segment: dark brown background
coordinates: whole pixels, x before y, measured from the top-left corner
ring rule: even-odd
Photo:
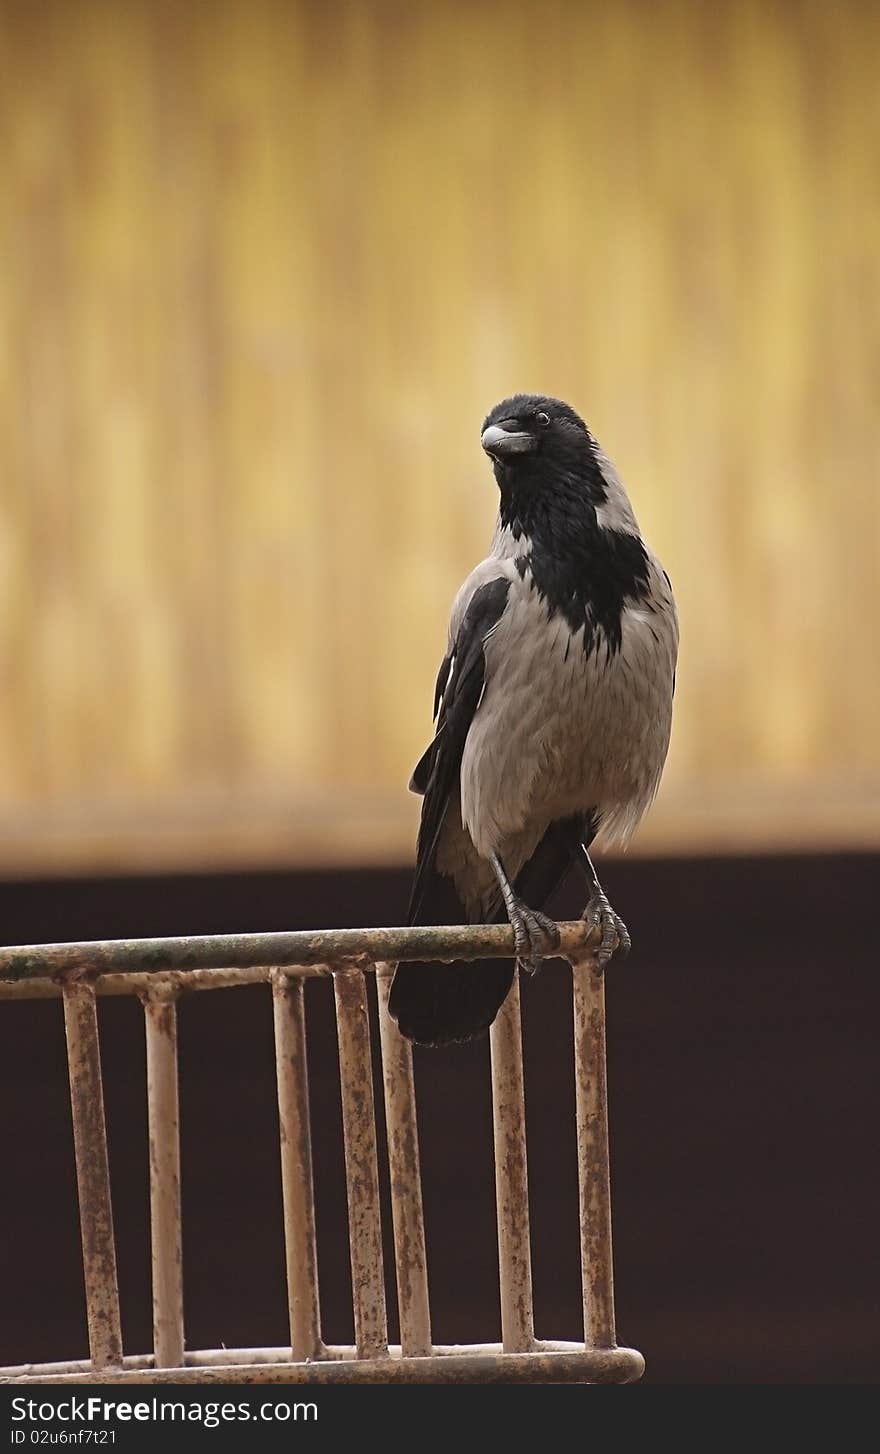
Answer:
[[[608,1028],[616,1275],[619,1338],[644,1350],[650,1382],[874,1381],[880,1312],[877,1029],[880,1003],[875,914],[880,857],[831,857],[613,862],[604,873],[614,901],[629,921],[636,946],[630,963],[608,974]],[[263,987],[197,995],[181,1005],[184,1239],[188,1346],[283,1344],[287,1338],[270,1000]],[[0,1362],[79,1356],[86,1345],[61,1007],[55,1003],[0,1004],[2,1214]],[[378,871],[156,878],[0,885],[1,937],[7,942],[400,922],[409,874]],[[498,1336],[488,1054],[483,1045],[416,1057],[435,1337],[440,1341],[490,1340]],[[523,990],[537,1325],[542,1336],[577,1338],[580,1311],[569,990],[558,962]],[[143,1037],[138,1004],[114,999],[100,1006],[126,1350],[150,1346],[149,1247]],[[329,987],[315,982],[308,989],[310,1060],[324,1330],[329,1341],[352,1338],[335,1034]]]

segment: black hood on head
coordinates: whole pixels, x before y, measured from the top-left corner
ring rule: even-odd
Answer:
[[[565,423],[589,440],[589,432],[583,420],[572,407],[554,397],[536,394],[518,393],[499,402],[487,415],[483,423],[483,432],[488,427],[499,424],[508,418],[521,420],[525,423],[536,424],[538,413],[546,413],[553,420]]]
[[[609,490],[599,462],[596,443],[580,416],[569,406],[549,396],[519,394],[500,402],[488,415],[483,427],[482,445],[492,459],[500,494],[500,522],[521,546],[515,563],[524,579],[527,571],[551,614],[562,613],[573,632],[583,627],[583,650],[591,652],[601,628],[610,654],[621,646],[621,615],[626,601],[643,598],[648,588],[647,554],[639,534],[602,525],[596,511],[609,499]]]
[[[583,420],[568,404],[550,396],[518,393],[496,404],[483,421],[481,440],[492,461],[501,496],[501,519],[516,532],[530,533],[538,521],[556,513],[568,518],[583,512],[594,516],[595,509],[607,499],[607,488],[596,455],[596,444]]]

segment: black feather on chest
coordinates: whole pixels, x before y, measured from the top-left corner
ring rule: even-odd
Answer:
[[[584,627],[583,650],[588,655],[599,649],[603,637],[610,655],[619,651],[622,639],[622,613],[627,603],[645,599],[649,593],[649,572],[647,552],[639,536],[599,525],[592,506],[566,509],[564,500],[560,505],[544,504],[543,510],[531,512],[530,530],[519,517],[505,522],[516,540],[522,541],[522,553],[516,557],[516,567],[523,580],[530,574],[532,585],[546,605],[550,618],[561,613],[573,633]]]

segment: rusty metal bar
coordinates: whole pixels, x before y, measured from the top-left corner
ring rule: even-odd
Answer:
[[[572,963],[574,991],[574,1046],[578,1163],[585,1344],[588,1349],[613,1349],[616,1345],[614,1304],[607,1101],[604,976],[592,959],[584,958]]]
[[[142,998],[145,1020],[148,1110],[150,1149],[150,1190],[153,1334],[156,1367],[177,1367],[183,1365],[184,1343],[178,1077],[176,987],[157,983]]]
[[[359,1359],[373,1359],[388,1353],[374,1104],[368,1010],[364,975],[358,970],[337,971],[333,972],[339,1050],[355,1338]]]
[[[415,1095],[411,1045],[399,1032],[388,1011],[388,998],[395,965],[377,962],[376,971],[386,1128],[388,1152],[401,1344],[404,1356],[426,1356],[431,1354],[431,1329]]]
[[[268,966],[296,967],[298,973],[310,970],[326,974],[328,965],[344,963],[356,968],[371,968],[378,961],[471,960],[488,957],[509,957],[514,953],[513,932],[508,924],[489,925],[356,929],[107,941],[11,947],[0,950],[0,980],[51,979],[74,972],[86,971],[91,976],[134,971],[145,974],[179,971],[258,968],[265,978]],[[560,946],[557,952],[567,959],[577,958],[598,940],[598,931],[587,931],[582,921],[560,924]]]
[[[370,1384],[401,1383],[426,1384],[490,1383],[572,1383],[619,1384],[637,1380],[644,1370],[644,1360],[638,1351],[626,1348],[586,1350],[579,1346],[571,1351],[538,1351],[527,1354],[501,1354],[497,1345],[464,1349],[451,1348],[441,1356],[426,1358],[387,1357],[363,1359],[353,1357],[312,1362],[221,1363],[163,1370],[129,1367],[105,1372],[97,1380],[94,1370],[53,1375],[52,1383],[75,1384],[102,1382],[118,1384],[300,1384],[318,1386],[349,1383]],[[45,1379],[28,1375],[8,1380],[17,1383],[41,1382]]]
[[[192,1382],[625,1382],[639,1377],[644,1366],[640,1353],[615,1347],[605,1064],[604,982],[589,955],[593,940],[580,922],[561,925],[561,952],[573,966],[576,1091],[585,1345],[534,1340],[518,985],[496,1021],[491,1037],[503,1343],[499,1345],[431,1346],[411,1051],[386,1013],[391,960],[500,958],[512,952],[508,925],[337,931],[35,946],[0,950],[0,998],[64,996],[91,1360],[0,1369],[3,1381],[156,1382]],[[179,1165],[174,1001],[179,992],[266,981],[273,983],[291,1324],[291,1349],[184,1350],[180,1269]],[[154,1354],[123,1358],[95,994],[140,994],[145,1000],[151,1140],[151,1199],[154,1271]],[[333,973],[339,1041],[356,1347],[322,1345],[320,1331],[311,1178],[303,1000],[304,978]],[[369,1023],[363,971],[376,967],[402,1344],[388,1349]]]
[[[490,1039],[500,1292],[503,1349],[506,1354],[530,1352],[534,1342],[526,1138],[519,985],[517,973],[509,994],[491,1027]]]
[[[282,1347],[264,1347],[185,1350],[183,1366],[197,1368],[231,1365],[284,1364],[291,1362],[289,1345]],[[93,1372],[90,1360],[79,1359],[46,1363],[29,1363],[0,1367],[0,1380],[41,1376],[44,1381],[55,1375]],[[484,1344],[433,1345],[431,1357],[486,1355],[490,1357],[500,1357],[503,1351],[500,1343]],[[562,1352],[584,1354],[583,1342],[535,1339],[534,1353]],[[353,1345],[325,1345],[321,1349],[321,1361],[350,1361],[356,1359],[357,1351]],[[124,1355],[121,1366],[126,1370],[149,1370],[155,1367],[154,1354]],[[389,1356],[397,1360],[403,1356],[400,1345],[389,1345]]]
[[[102,973],[94,983],[98,996],[144,995],[157,985],[167,985],[181,992],[187,992],[228,988],[270,983],[272,970],[269,966],[256,967],[147,972],[134,971]],[[61,981],[42,978],[0,982],[0,1000],[49,999],[61,997]],[[325,977],[331,972],[327,966],[300,967],[295,971],[300,978]]]
[[[95,992],[93,986],[81,980],[64,985],[64,1012],[70,1088],[90,1353],[94,1372],[123,1362],[117,1275]]]
[[[322,1355],[319,1301],[304,999],[304,981],[279,969],[272,972],[272,984],[276,1063],[289,1319],[292,1359],[313,1359]]]

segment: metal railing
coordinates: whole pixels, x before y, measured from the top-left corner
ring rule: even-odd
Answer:
[[[432,1342],[411,1048],[387,1013],[388,992],[395,962],[511,956],[510,926],[354,930],[215,936],[31,946],[0,950],[0,999],[62,997],[64,1005],[90,1359],[1,1368],[1,1381],[160,1383],[254,1382],[324,1384],[339,1382],[625,1382],[639,1378],[645,1364],[637,1351],[615,1345],[605,1063],[604,983],[583,923],[562,924],[560,953],[572,965],[576,1104],[584,1323],[584,1342],[541,1341],[534,1334],[519,990],[517,980],[490,1033],[502,1344],[436,1346]],[[254,983],[267,984],[273,999],[290,1340],[287,1348],[186,1350],[184,1337],[177,1054],[177,999],[183,993]],[[96,1002],[102,995],[138,995],[144,1007],[147,1059],[153,1309],[153,1353],[123,1354]],[[355,1346],[326,1346],[321,1337],[303,983],[314,974],[333,977],[338,1038],[353,1298]],[[388,1344],[368,1005],[365,976],[376,972],[400,1337],[400,1345]]]

